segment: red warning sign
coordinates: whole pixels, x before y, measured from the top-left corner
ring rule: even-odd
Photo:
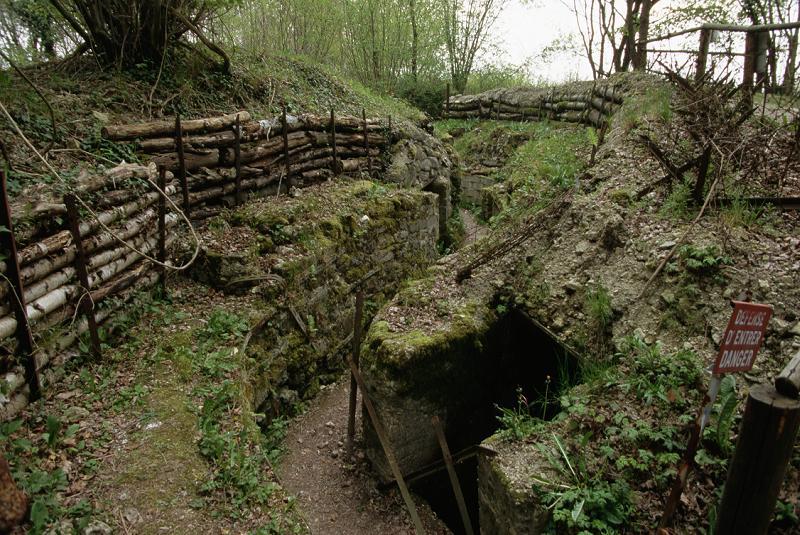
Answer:
[[[767,327],[772,315],[772,306],[768,305],[734,301],[734,310],[722,339],[719,354],[715,362],[713,373],[720,374],[747,371],[753,367],[757,353],[762,344]]]

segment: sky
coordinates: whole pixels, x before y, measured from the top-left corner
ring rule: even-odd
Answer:
[[[501,41],[500,45],[505,53],[503,60],[513,64],[521,64],[528,60],[532,60],[531,75],[535,78],[543,78],[553,81],[561,81],[565,79],[577,77],[583,79],[592,78],[588,62],[585,58],[570,55],[560,56],[546,63],[539,59],[541,51],[561,35],[577,34],[577,26],[573,13],[559,0],[542,0],[532,5],[528,4],[524,5],[520,0],[510,0],[509,5],[498,20],[492,33]]]
[[[560,36],[572,34],[577,35],[578,28],[574,15],[562,0],[540,0],[524,3],[520,0],[509,0],[508,5],[491,32],[499,42],[504,54],[502,60],[516,65],[532,60],[530,76],[534,79],[541,78],[551,81],[562,81],[568,79],[591,79],[592,74],[587,60],[583,55],[562,54],[544,62],[540,56],[542,50]],[[654,18],[658,17],[658,12],[668,7],[675,0],[662,0],[654,10]],[[573,1],[566,0],[571,5]]]

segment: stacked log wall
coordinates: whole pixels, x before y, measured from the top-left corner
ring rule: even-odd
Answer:
[[[458,95],[450,97],[445,109],[448,118],[461,119],[489,119],[515,121],[555,120],[589,125],[602,129],[623,103],[623,94],[618,88],[611,86],[592,86],[584,89],[545,90],[522,88],[490,91],[476,95]]]
[[[122,164],[104,172],[80,177],[72,189],[92,210],[82,210],[80,228],[89,276],[89,296],[84,295],[76,274],[75,263],[76,249],[67,226],[65,205],[59,198],[33,203],[23,192],[12,205],[12,214],[22,220],[16,235],[28,320],[40,346],[36,350],[36,363],[44,382],[53,381],[60,373],[52,364],[61,364],[70,354],[66,351],[87,328],[87,321],[75,312],[80,300],[91,298],[98,323],[106,321],[132,297],[134,290],[154,285],[159,279],[159,267],[128,246],[155,257],[158,245],[158,202],[161,195],[155,189],[159,166],[167,169],[165,194],[171,199],[165,219],[168,247],[179,240],[183,218],[173,207],[184,208],[175,122],[168,121],[105,127],[102,134],[110,141],[133,143],[147,164]],[[330,118],[307,115],[287,117],[285,137],[281,118],[253,121],[246,111],[219,117],[182,121],[189,208],[185,215],[195,224],[235,204],[236,180],[236,117],[241,125],[240,150],[240,186],[243,196],[289,191],[340,175],[382,172],[385,153],[392,141],[392,133],[384,121],[337,116],[333,151]],[[14,358],[16,322],[10,303],[16,297],[5,279],[0,282],[0,343],[6,356],[0,356],[0,421],[12,416],[27,404],[28,387]],[[7,274],[7,263],[0,261],[0,273]]]

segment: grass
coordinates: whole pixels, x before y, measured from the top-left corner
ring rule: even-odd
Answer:
[[[626,98],[624,103],[614,118],[614,127],[620,127],[626,131],[632,130],[640,125],[649,121],[655,121],[668,122],[672,117],[671,101],[675,89],[667,84],[653,84],[649,89],[635,92]]]
[[[178,55],[170,59],[156,85],[156,70],[144,64],[127,71],[98,71],[93,63],[78,63],[72,70],[59,71],[46,67],[29,71],[29,75],[54,107],[57,129],[54,135],[45,104],[22,79],[15,75],[0,76],[0,98],[24,132],[35,143],[41,147],[55,138],[70,148],[55,155],[52,162],[68,177],[78,175],[81,166],[108,165],[108,161],[138,161],[132,145],[106,142],[99,134],[105,124],[125,123],[174,117],[177,112],[188,118],[204,117],[246,109],[256,118],[278,115],[284,101],[291,113],[309,113],[328,114],[333,107],[338,114],[360,115],[363,108],[370,117],[418,120],[424,115],[402,100],[382,94],[342,76],[329,66],[317,64],[303,57],[272,56],[256,57],[234,56],[232,73],[229,77],[214,70],[203,59]],[[53,182],[54,178],[36,165],[27,165],[16,165],[9,182],[10,193],[15,196],[29,183]],[[22,150],[20,142],[3,121],[1,126],[14,164],[29,161],[28,152]]]

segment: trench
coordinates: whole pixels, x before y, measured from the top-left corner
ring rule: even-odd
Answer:
[[[501,319],[492,330],[481,359],[482,365],[475,371],[482,380],[472,383],[463,395],[472,401],[462,406],[458,414],[449,414],[446,437],[456,464],[456,469],[474,532],[479,533],[479,509],[477,452],[480,444],[499,430],[501,425],[498,418],[501,408],[517,410],[527,404],[530,415],[550,421],[560,410],[558,403],[558,391],[577,382],[579,369],[577,356],[560,344],[542,327],[522,312],[512,310]],[[466,533],[463,525],[449,477],[442,461],[409,475],[409,482],[413,491],[426,501],[443,522],[457,535]]]

